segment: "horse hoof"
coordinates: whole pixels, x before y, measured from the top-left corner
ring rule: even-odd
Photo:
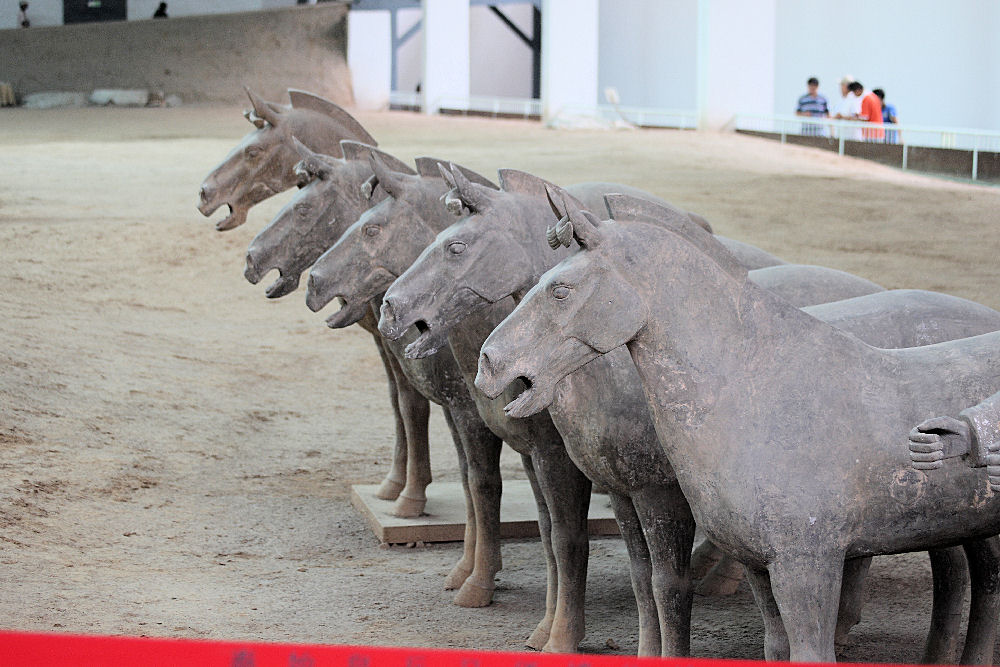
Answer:
[[[578,651],[580,641],[567,640],[564,638],[560,638],[550,634],[549,640],[542,646],[542,652],[551,653],[574,653]]]
[[[402,518],[414,518],[420,516],[426,505],[426,498],[411,498],[404,495],[400,494],[395,503],[392,513],[395,516]]]
[[[526,641],[526,646],[532,650],[541,651],[547,643],[549,638],[549,625],[544,621],[539,624]]]
[[[493,587],[486,588],[474,583],[470,579],[466,579],[460,588],[454,599],[454,604],[467,608],[478,608],[488,606],[492,601]]]
[[[389,478],[385,478],[375,493],[375,496],[380,499],[389,501],[394,500],[397,498],[404,487],[404,484],[393,480]]]
[[[454,590],[460,588],[472,573],[471,569],[465,567],[461,561],[455,565],[447,577],[445,583],[445,590]]]

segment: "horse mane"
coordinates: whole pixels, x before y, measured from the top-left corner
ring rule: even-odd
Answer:
[[[391,171],[398,172],[409,175],[415,175],[414,170],[409,166],[394,156],[371,145],[351,140],[341,140],[340,145],[343,152],[345,161],[351,161],[364,160],[366,164],[370,154],[377,154]]]
[[[735,256],[710,233],[690,218],[685,212],[637,197],[623,194],[607,194],[605,200],[611,218],[617,222],[631,223],[638,222],[654,225],[676,234],[702,251],[730,275],[737,279],[743,279],[747,277],[748,270],[736,260]]]
[[[287,89],[293,109],[314,111],[330,118],[339,124],[345,129],[344,138],[350,138],[372,146],[377,146],[377,142],[354,117],[341,107],[326,99],[298,89]]]
[[[456,164],[449,161],[425,156],[415,158],[417,174],[423,177],[438,178],[443,178],[438,165],[444,165],[446,169],[450,164],[462,172],[462,174],[472,182],[497,190],[498,186],[483,176],[461,165]]]

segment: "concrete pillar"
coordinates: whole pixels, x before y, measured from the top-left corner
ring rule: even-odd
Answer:
[[[446,97],[468,98],[470,86],[469,11],[469,0],[422,0],[423,22],[423,78],[421,83],[422,105],[425,113],[432,114],[439,112],[439,99]]]
[[[542,55],[541,92],[543,121],[547,123],[562,113],[572,113],[571,106],[593,107],[598,101],[599,32],[598,28],[599,0],[542,0]]]
[[[353,10],[348,12],[348,48],[347,59],[352,81],[355,103],[357,109],[374,110],[387,109],[389,105],[390,91],[392,45],[390,30],[390,13],[386,11],[361,11]]]
[[[777,0],[760,0],[750,3],[740,0],[698,0],[698,97],[699,129],[722,129],[737,112],[774,114],[777,25]]]

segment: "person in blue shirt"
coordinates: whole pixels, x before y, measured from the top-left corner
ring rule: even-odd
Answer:
[[[884,124],[894,124],[898,123],[896,108],[892,105],[885,102],[885,93],[883,89],[877,88],[872,91],[882,102],[882,115]],[[887,130],[885,134],[886,143],[897,143],[898,139],[898,132],[893,130]]]
[[[818,93],[819,80],[815,77],[810,77],[807,82],[807,93],[798,99],[796,115],[821,118],[830,116],[827,99]],[[804,123],[802,127],[802,134],[809,136],[821,136],[824,127],[817,123]]]

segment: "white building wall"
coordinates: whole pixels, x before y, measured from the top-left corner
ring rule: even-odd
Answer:
[[[532,49],[503,23],[488,7],[477,6],[470,9],[470,90],[472,96],[490,96],[528,98],[532,97]],[[527,37],[532,38],[533,16],[532,4],[503,4],[499,8]]]
[[[698,106],[700,127],[717,129],[726,126],[737,112],[749,112],[770,114],[774,112],[774,91],[776,15],[776,0],[760,0],[750,3],[740,0],[699,0],[699,25]]]
[[[831,102],[839,96],[838,79],[848,73],[863,83],[867,89],[884,88],[888,101],[896,106],[902,123],[1000,130],[1000,48],[996,44],[1000,29],[1000,4],[992,0],[965,0],[945,4],[931,0],[884,0],[878,3],[844,0],[832,4],[818,0],[778,0],[777,53],[775,75],[775,109],[785,113],[793,112],[796,99],[805,92],[805,80],[814,75],[821,80],[820,90]]]
[[[29,6],[27,13],[30,22],[33,27],[53,26],[62,25],[63,21],[63,5],[62,0],[29,0]],[[19,9],[17,0],[3,0],[0,4],[0,29],[12,29],[18,27],[17,16]]]
[[[618,91],[621,105],[691,110],[696,108],[697,98],[697,0],[601,0],[599,32],[599,87],[602,103],[604,90],[611,86]]]
[[[348,15],[348,43],[347,62],[350,69],[356,107],[360,109],[379,110],[388,108],[389,104],[391,73],[391,46],[390,15],[389,11],[350,11]]]

